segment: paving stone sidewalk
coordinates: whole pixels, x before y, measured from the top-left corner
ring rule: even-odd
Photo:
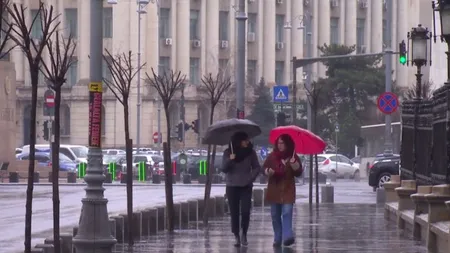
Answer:
[[[384,207],[373,204],[335,204],[323,205],[310,209],[307,204],[297,204],[295,212],[295,222],[296,244],[290,248],[272,249],[272,230],[268,207],[262,208],[257,208],[253,210],[249,234],[249,247],[237,249],[233,247],[233,237],[229,231],[229,218],[227,217],[212,221],[209,231],[205,232],[200,228],[195,228],[193,223],[191,230],[178,231],[173,235],[163,234],[149,237],[135,245],[132,250],[119,244],[115,248],[115,253],[131,252],[136,253],[151,253],[156,252],[175,253],[186,253],[190,252],[203,253],[256,252],[291,252],[340,253],[423,253],[428,252],[424,246],[408,237],[393,224],[384,219]]]

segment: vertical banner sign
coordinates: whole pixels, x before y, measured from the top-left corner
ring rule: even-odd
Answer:
[[[102,112],[102,82],[93,82],[89,84],[89,147],[101,148],[101,126],[102,118],[101,120]]]

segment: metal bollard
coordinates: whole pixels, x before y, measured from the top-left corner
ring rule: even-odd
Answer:
[[[386,202],[386,196],[385,189],[383,188],[377,188],[376,191],[376,203],[378,204],[382,204]]]
[[[9,183],[19,183],[19,174],[16,172],[10,172],[9,175]]]
[[[39,172],[34,172],[33,182],[35,183],[39,183],[40,179],[40,175]]]
[[[327,184],[323,186],[321,186],[321,203],[334,203],[334,186],[331,185],[331,184]]]

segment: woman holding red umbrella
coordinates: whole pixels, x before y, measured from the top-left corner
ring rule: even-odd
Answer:
[[[289,134],[280,134],[276,140],[274,146],[274,150],[269,155],[265,161],[263,166],[265,174],[269,177],[266,195],[266,201],[271,204],[271,210],[272,222],[274,233],[274,247],[287,246],[294,244],[295,240],[292,227],[293,209],[296,197],[295,178],[301,176],[303,171],[300,159],[295,153],[295,142]]]

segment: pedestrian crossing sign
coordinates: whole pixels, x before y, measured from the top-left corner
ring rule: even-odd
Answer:
[[[288,86],[274,86],[273,89],[273,101],[276,102],[288,102],[288,95],[289,91]]]

